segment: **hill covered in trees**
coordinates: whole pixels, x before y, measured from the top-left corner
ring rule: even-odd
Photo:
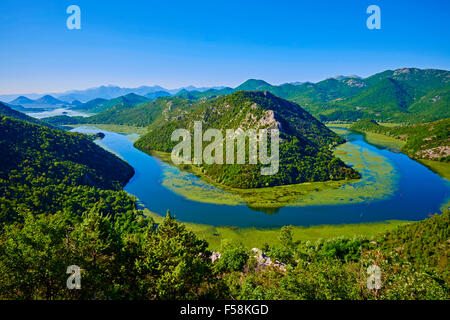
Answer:
[[[386,135],[406,142],[401,151],[415,159],[423,159],[446,162],[450,162],[450,118],[429,123],[396,127],[388,127],[380,125],[375,120],[362,120],[355,123],[350,127],[352,130],[364,132],[372,132]]]
[[[0,103],[0,116],[4,116],[13,118],[18,120],[22,120],[27,122],[30,123],[38,124],[44,126],[54,129],[62,129],[55,126],[53,125],[35,118],[29,116],[23,113],[13,109],[10,107],[1,102]]]
[[[280,166],[278,174],[262,176],[260,172],[262,164],[251,164],[247,161],[245,165],[239,164],[201,164],[200,168],[209,177],[220,183],[237,188],[249,188],[293,184],[312,181],[321,181],[359,178],[359,174],[331,154],[332,147],[345,141],[314,118],[296,104],[279,98],[268,92],[247,92],[241,91],[230,95],[209,100],[199,102],[188,109],[177,109],[166,110],[165,114],[149,126],[149,132],[135,143],[136,147],[145,152],[158,151],[171,152],[173,148],[178,142],[171,141],[172,132],[179,128],[187,129],[193,134],[194,121],[202,121],[203,129],[214,128],[223,131],[225,137],[225,129],[241,130],[254,129],[279,129],[281,141],[280,146]],[[219,143],[225,148],[225,139]],[[246,156],[248,160],[248,151]]]
[[[104,205],[121,205],[125,194],[113,198],[109,197],[115,194],[134,174],[133,168],[119,158],[92,142],[91,138],[85,135],[54,130],[46,127],[6,117],[0,117],[0,148],[1,154],[6,155],[0,164],[0,185],[1,221],[7,221],[16,217],[22,212],[43,213],[53,213],[68,210],[77,212],[81,214],[102,198],[104,198]],[[132,201],[125,205],[126,201],[122,204],[129,209],[133,207]]]
[[[88,113],[99,113],[111,107],[129,107],[148,101],[149,99],[143,96],[138,95],[133,93],[129,93],[129,94],[115,98],[109,100],[101,98],[97,98],[89,101],[85,103],[80,104],[72,108],[74,110],[80,111]]]

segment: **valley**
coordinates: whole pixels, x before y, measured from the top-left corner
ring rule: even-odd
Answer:
[[[357,289],[354,279],[369,255],[387,255],[379,261],[387,277],[396,278],[382,289],[383,298],[390,299],[399,295],[405,282],[397,277],[408,275],[414,289],[426,284],[426,289],[417,289],[412,297],[447,298],[448,268],[445,261],[448,243],[449,173],[448,154],[448,118],[445,100],[447,73],[438,71],[402,69],[363,79],[342,77],[314,84],[272,86],[253,79],[236,88],[217,88],[199,92],[184,90],[178,93],[156,93],[143,96],[132,93],[109,99],[100,98],[82,103],[61,104],[48,96],[40,101],[48,104],[39,106],[22,98],[17,100],[27,107],[0,103],[0,151],[8,156],[0,167],[0,272],[9,276],[0,278],[0,288],[8,288],[0,296],[28,298],[45,296],[45,281],[18,291],[15,279],[25,276],[20,266],[26,265],[27,273],[35,277],[43,270],[58,269],[50,278],[55,285],[53,298],[92,298],[91,292],[103,292],[109,297],[180,298],[225,297],[261,298],[239,287],[245,281],[260,288],[267,298],[320,298],[325,285],[307,295],[290,286],[275,293],[271,284],[256,285],[261,277],[274,276],[281,282],[295,281],[313,283],[324,276],[322,270],[330,270],[337,277],[323,282],[335,286],[345,282],[353,291],[330,292],[330,297],[366,299],[372,293]],[[280,172],[272,177],[259,176],[259,165],[173,164],[169,154],[175,143],[169,138],[175,128],[192,129],[196,121],[201,121],[203,129],[280,129]],[[59,288],[59,269],[68,258],[94,271],[87,275],[90,291],[67,293]],[[249,249],[259,248],[293,271],[253,268]],[[176,283],[189,282],[189,286],[166,292],[168,278],[173,276]],[[224,255],[216,263],[210,260],[211,249]],[[178,276],[172,272],[174,267],[183,269],[188,275]],[[423,104],[431,106],[434,114],[429,114]],[[374,103],[372,112],[364,103]],[[217,291],[215,286],[221,286],[226,291]],[[136,290],[139,285],[148,289]]]

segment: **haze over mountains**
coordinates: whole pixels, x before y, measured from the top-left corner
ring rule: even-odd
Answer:
[[[214,98],[218,96],[228,95],[238,91],[267,91],[278,97],[286,99],[296,103],[321,121],[356,121],[360,119],[373,119],[377,121],[419,123],[433,121],[450,117],[450,72],[445,70],[407,68],[395,70],[388,70],[363,79],[355,76],[330,78],[317,83],[311,83],[272,85],[262,80],[250,79],[235,88],[225,87],[218,89],[210,89],[203,91],[196,90],[190,91],[184,89],[170,97],[168,92],[158,91],[141,96],[134,93],[108,100],[100,98],[93,99],[72,109],[89,113],[99,113],[92,117],[82,120],[86,123],[97,123],[101,121],[108,123],[148,125],[155,111],[163,109],[165,105],[171,103],[188,105],[193,102]],[[77,123],[74,118],[65,117],[65,119],[58,118],[56,123]]]
[[[70,102],[77,100],[84,102],[97,98],[112,99],[126,94],[133,93],[140,95],[145,95],[160,92],[166,92],[172,95],[177,93],[182,90],[193,91],[205,91],[211,89],[222,89],[222,86],[208,87],[199,87],[191,86],[175,89],[166,89],[158,85],[152,86],[142,86],[135,88],[125,88],[117,86],[110,85],[106,86],[103,86],[81,90],[72,90],[61,93],[51,93],[47,94],[66,102]],[[44,94],[14,94],[0,95],[0,101],[7,101],[12,104],[22,104],[33,103],[30,100],[38,99],[46,95]],[[13,102],[16,98],[21,98],[17,101]]]
[[[112,86],[105,86],[84,90],[74,91],[55,97],[50,95],[46,95],[36,100],[32,100],[25,96],[21,96],[9,102],[10,107],[18,106],[16,110],[25,112],[25,107],[37,107],[41,105],[54,106],[63,105],[78,111],[88,113],[100,113],[113,106],[120,109],[130,108],[156,99],[176,97],[194,101],[202,99],[209,99],[218,96],[231,94],[238,91],[267,91],[277,96],[297,103],[321,121],[356,121],[360,119],[371,119],[388,122],[406,122],[413,123],[434,121],[443,118],[450,117],[450,72],[445,70],[408,68],[393,70],[387,70],[365,78],[361,78],[357,76],[338,76],[315,83],[308,82],[300,83],[287,83],[280,85],[273,85],[263,80],[250,79],[235,88],[227,87],[198,88],[191,86],[178,90],[167,90],[159,86],[142,86],[138,88],[123,88]],[[94,97],[87,101],[87,97]]]

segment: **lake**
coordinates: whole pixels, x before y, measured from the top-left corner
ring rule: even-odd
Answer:
[[[346,130],[345,137],[349,141],[346,145],[364,154],[374,154],[384,159],[394,169],[385,175],[392,175],[394,186],[388,196],[380,200],[365,201],[358,203],[323,205],[289,206],[281,208],[270,214],[253,209],[245,205],[220,205],[189,200],[163,185],[165,171],[169,166],[172,172],[187,175],[175,168],[163,163],[159,160],[134,148],[133,143],[137,135],[127,135],[111,132],[90,127],[79,127],[72,130],[77,132],[90,133],[104,132],[105,139],[95,141],[101,146],[117,155],[134,167],[136,173],[123,189],[134,195],[150,210],[164,216],[167,209],[180,221],[219,226],[253,227],[262,228],[279,227],[285,225],[295,225],[306,226],[328,224],[361,223],[391,220],[421,220],[434,213],[438,213],[441,206],[450,198],[450,182],[444,179],[426,167],[403,154],[395,152],[372,145],[365,141],[363,135]],[[201,181],[196,176],[188,174],[193,181]],[[362,175],[369,174],[362,171]]]
[[[82,112],[76,111],[66,107],[61,106],[55,107],[50,107],[43,105],[45,106],[41,106],[42,109],[36,112],[32,111],[30,111],[24,112],[28,115],[32,117],[41,119],[42,118],[56,116],[65,115],[73,117],[74,116],[79,116],[86,117],[91,115],[93,114],[89,114]]]

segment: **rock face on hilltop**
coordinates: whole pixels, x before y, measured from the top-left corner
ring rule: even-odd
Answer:
[[[239,188],[253,188],[294,184],[306,182],[359,178],[359,174],[353,169],[347,166],[340,160],[332,155],[331,147],[346,142],[295,103],[279,98],[268,92],[249,92],[240,91],[229,95],[201,102],[188,109],[167,110],[163,120],[154,122],[149,128],[149,132],[135,143],[136,147],[145,152],[149,153],[153,150],[169,152],[179,143],[171,141],[172,132],[176,129],[187,129],[192,134],[194,130],[194,124],[197,120],[202,122],[203,131],[212,128],[225,132],[226,129],[245,131],[249,129],[279,129],[280,135],[279,156],[280,154],[279,171],[274,175],[261,175],[261,164],[225,164],[200,164],[199,166],[204,173],[217,182],[229,186]]]

